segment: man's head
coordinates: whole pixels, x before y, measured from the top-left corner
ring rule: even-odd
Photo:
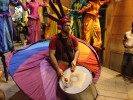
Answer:
[[[65,22],[67,23],[64,23],[62,27],[62,31],[67,35],[69,34],[71,26],[70,27],[70,22]]]
[[[65,18],[61,18],[58,23],[58,29],[63,31],[64,33],[68,34],[70,30],[70,20],[68,18],[64,17]]]

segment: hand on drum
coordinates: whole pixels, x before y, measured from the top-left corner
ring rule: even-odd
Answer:
[[[58,68],[57,71],[58,76],[63,76],[63,70],[60,68]]]
[[[76,61],[73,60],[71,63],[72,67],[71,68],[71,72],[74,72],[76,67]]]

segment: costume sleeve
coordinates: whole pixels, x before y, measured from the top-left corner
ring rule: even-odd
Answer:
[[[86,12],[89,8],[90,10],[91,4],[90,2],[87,6],[84,6],[80,11],[79,9],[79,13],[81,13]]]
[[[71,10],[70,9],[64,6],[62,6],[63,8],[63,10],[67,11]]]
[[[39,3],[38,1],[39,5],[39,6],[43,7],[47,7],[45,6],[49,7],[49,4],[47,3]]]
[[[30,6],[29,2],[26,2],[26,7],[21,1],[20,4],[25,11],[27,11],[28,10]]]
[[[102,5],[106,4],[110,2],[110,0],[103,0],[105,1],[100,1],[100,5]]]
[[[52,37],[49,45],[49,49],[56,50],[56,48],[55,44],[56,40],[55,36],[53,37]]]

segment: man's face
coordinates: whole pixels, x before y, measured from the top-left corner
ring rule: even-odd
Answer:
[[[67,22],[63,24],[63,28],[62,31],[67,34],[69,34],[70,28],[70,22]]]

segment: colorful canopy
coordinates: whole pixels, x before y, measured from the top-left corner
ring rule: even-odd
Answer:
[[[47,40],[40,41],[21,49],[16,51],[16,52],[10,54],[6,59],[8,66],[8,70],[11,76],[16,83],[23,92],[28,95],[31,99],[40,100],[56,100],[56,95],[57,83],[58,78],[55,70],[52,68],[49,57],[49,52],[48,48],[50,40],[51,39],[47,39]],[[95,78],[93,78],[93,82],[96,82],[98,79],[100,75],[100,65],[98,57],[95,51],[91,46],[87,44],[83,41],[82,40],[78,40],[79,42],[80,54],[78,60],[78,64],[79,64],[86,67],[87,68],[95,74]]]

